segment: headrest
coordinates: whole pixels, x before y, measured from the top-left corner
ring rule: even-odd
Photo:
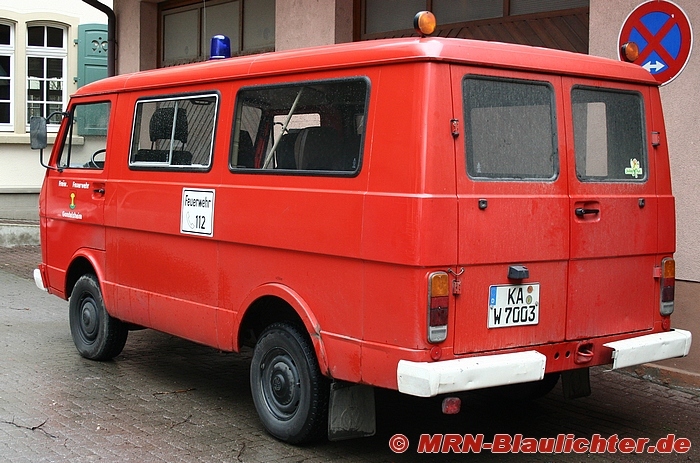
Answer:
[[[172,134],[172,124],[174,117],[175,111],[174,107],[157,108],[150,119],[149,130],[150,140],[153,142],[157,140],[170,139]],[[178,108],[177,115],[177,119],[174,138],[186,144],[188,137],[188,126],[186,109],[182,108]]]
[[[337,151],[339,147],[339,138],[335,129],[331,127],[308,127],[300,131],[295,143],[295,155],[297,168],[304,170],[331,170],[333,161],[337,155]]]

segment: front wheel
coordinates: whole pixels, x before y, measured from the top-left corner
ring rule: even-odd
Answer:
[[[269,433],[280,440],[293,444],[301,444],[317,440],[326,435],[329,393],[329,381],[321,374],[313,347],[303,331],[288,323],[275,323],[268,327],[261,335],[255,347],[251,365],[250,380],[253,399],[258,414],[264,426]]]
[[[78,351],[83,357],[94,360],[108,360],[118,355],[122,350],[126,342],[128,331],[127,327],[120,321],[112,317],[107,313],[97,278],[91,274],[86,274],[79,278],[72,291],[69,303],[69,319],[71,334],[75,345]]]

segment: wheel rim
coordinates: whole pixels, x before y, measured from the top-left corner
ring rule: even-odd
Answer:
[[[78,313],[80,332],[81,336],[87,344],[94,342],[97,337],[98,333],[99,322],[98,307],[96,302],[92,296],[87,295],[81,299],[79,314]]]
[[[288,420],[292,418],[298,409],[301,393],[299,374],[297,367],[289,353],[282,349],[274,349],[267,353],[260,366],[261,372],[261,389],[265,403],[272,414],[279,420]]]

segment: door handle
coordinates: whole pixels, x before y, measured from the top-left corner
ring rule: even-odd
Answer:
[[[105,189],[103,188],[97,188],[92,191],[97,194],[104,195],[105,193]]]
[[[587,208],[576,208],[575,211],[575,215],[579,217],[582,217],[589,214],[599,214],[600,210],[599,209]]]

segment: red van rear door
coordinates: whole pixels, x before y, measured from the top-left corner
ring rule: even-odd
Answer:
[[[569,206],[566,156],[559,156],[564,150],[564,124],[560,116],[563,106],[560,96],[561,78],[534,74],[491,71],[452,66],[454,118],[459,120],[460,134],[455,140],[459,222],[458,269],[463,267],[461,295],[456,297],[454,351],[459,354],[560,341],[565,338],[567,274],[569,251]]]
[[[579,339],[652,328],[654,311],[659,309],[655,294],[656,285],[653,274],[657,250],[658,228],[658,200],[656,191],[655,160],[650,155],[650,137],[646,127],[651,127],[651,121],[644,111],[648,106],[649,90],[644,87],[568,79],[564,80],[564,97],[567,108],[566,136],[569,141],[568,149],[570,201],[568,215],[571,225],[571,235],[566,332],[567,339]]]

